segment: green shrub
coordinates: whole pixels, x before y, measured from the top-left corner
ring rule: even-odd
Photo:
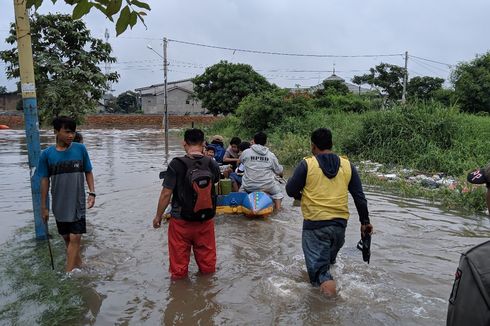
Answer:
[[[307,112],[312,111],[313,107],[310,99],[307,94],[303,94],[297,95],[291,94],[286,90],[272,90],[274,91],[249,95],[241,101],[235,116],[239,119],[238,127],[243,129],[249,133],[253,133],[257,131],[266,131],[273,128],[277,125],[284,119],[288,117],[301,117],[306,116]]]

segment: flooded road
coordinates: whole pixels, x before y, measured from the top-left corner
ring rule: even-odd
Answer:
[[[348,227],[345,244],[332,271],[339,285],[339,296],[335,300],[322,298],[317,289],[309,285],[301,247],[302,216],[299,207],[293,207],[291,199],[286,198],[281,212],[266,219],[250,219],[240,216],[219,216],[215,218],[218,261],[216,274],[205,277],[198,275],[196,263],[191,262],[189,279],[173,282],[169,279],[166,225],[157,231],[151,227],[161,186],[158,174],[165,166],[163,132],[149,130],[83,130],[84,139],[93,163],[97,194],[96,207],[87,212],[87,234],[84,238],[82,253],[85,265],[82,272],[68,278],[63,272],[64,248],[52,217],[49,226],[52,233],[56,272],[51,272],[47,242],[35,242],[24,131],[1,131],[0,136],[0,288],[0,325],[51,325],[61,323],[73,325],[195,325],[445,325],[447,302],[460,253],[490,237],[490,223],[488,217],[448,213],[425,201],[401,198],[367,187],[366,192],[375,232],[373,237],[371,264],[363,263],[361,252],[354,247],[359,239],[359,221],[354,205],[349,203],[352,214]],[[171,136],[170,157],[182,154],[179,136]],[[42,132],[43,147],[55,140],[51,132]]]

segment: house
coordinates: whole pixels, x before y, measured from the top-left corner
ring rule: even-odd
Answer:
[[[362,87],[359,85],[357,85],[347,82],[341,77],[335,74],[335,70],[334,70],[332,75],[325,79],[324,81],[328,82],[329,81],[336,81],[344,83],[348,88],[351,93],[358,94],[360,95],[365,93],[370,92],[370,90]],[[322,83],[315,86],[310,87],[310,92],[313,93],[318,90],[323,88],[323,83]]]
[[[191,78],[167,83],[167,109],[169,115],[194,115],[205,114],[206,110],[202,107],[201,102],[195,98],[193,89],[195,88]],[[160,114],[164,113],[164,83],[135,89],[135,90],[139,95],[139,99],[141,104],[141,108],[144,114]]]
[[[18,102],[22,100],[22,98],[18,91],[14,91],[16,92],[11,92],[0,94],[0,111],[4,111],[15,112],[17,111],[17,108]]]
[[[338,81],[344,83],[348,88],[351,93],[358,94],[362,94],[370,92],[371,90],[362,87],[345,81],[345,79],[344,79],[339,76],[335,74],[335,70],[334,68],[333,74],[324,80],[325,81],[333,81],[331,82]],[[323,82],[319,84],[314,86],[308,87],[299,87],[294,89],[290,89],[290,91],[295,92],[305,92],[314,93],[318,90],[323,89]]]

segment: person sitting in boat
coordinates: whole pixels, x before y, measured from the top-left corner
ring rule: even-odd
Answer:
[[[211,146],[214,147],[215,151],[215,160],[219,163],[223,163],[223,158],[225,153],[224,144],[224,140],[222,136],[220,135],[214,135],[211,139],[211,143],[207,146]]]
[[[279,184],[275,179],[275,175],[278,175],[282,177],[283,169],[282,165],[280,165],[276,156],[265,146],[267,139],[267,135],[263,132],[257,132],[253,138],[253,144],[250,148],[245,150],[240,157],[240,163],[243,163],[244,169],[240,191],[249,192],[260,191],[268,193],[272,198],[276,209],[280,209],[282,198],[284,197]]]
[[[241,187],[242,181],[242,177],[244,173],[244,167],[243,163],[239,163],[237,168],[232,172],[230,173],[229,178],[231,179],[232,183],[232,191],[234,192],[238,192],[240,187]],[[241,155],[245,150],[250,148],[251,146],[250,142],[241,142],[239,145],[239,154]]]
[[[204,155],[209,157],[213,158],[214,161],[215,159],[215,147],[208,145],[206,147],[205,146]]]
[[[240,153],[239,146],[242,140],[238,137],[234,137],[230,140],[230,144],[228,148],[227,148],[223,157],[223,164],[227,164],[231,165],[231,166],[234,171],[237,167],[239,160],[239,151]]]

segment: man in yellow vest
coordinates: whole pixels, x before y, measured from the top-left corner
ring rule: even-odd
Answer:
[[[373,228],[370,223],[367,202],[357,170],[347,159],[343,158],[332,152],[332,132],[326,128],[320,128],[311,133],[311,145],[313,156],[306,158],[300,162],[286,186],[287,195],[301,200],[302,213],[304,218],[302,236],[302,245],[307,269],[310,281],[313,286],[320,286],[321,292],[328,296],[336,296],[336,284],[329,271],[330,265],[335,263],[337,254],[344,243],[346,226],[349,217],[348,200],[348,192],[352,195],[358,212],[361,225],[361,235],[365,233],[372,234]]]

